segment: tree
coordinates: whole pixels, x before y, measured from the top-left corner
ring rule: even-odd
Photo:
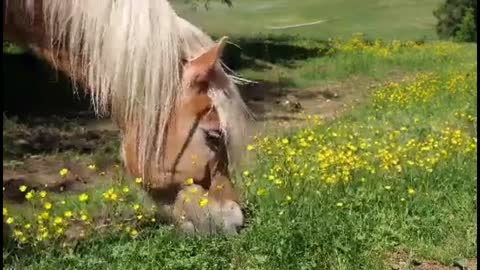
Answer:
[[[477,0],[447,0],[437,9],[433,13],[438,20],[436,27],[436,31],[440,38],[447,39],[453,38],[458,41],[471,42],[476,42],[477,16]]]

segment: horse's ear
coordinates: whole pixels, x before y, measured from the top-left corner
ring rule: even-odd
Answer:
[[[215,70],[215,68],[221,57],[226,43],[227,37],[223,37],[220,41],[211,48],[199,56],[189,61],[187,64],[188,69],[190,69],[191,80],[197,82],[208,82],[211,76]]]

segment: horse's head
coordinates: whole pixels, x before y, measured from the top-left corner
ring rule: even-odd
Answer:
[[[182,228],[193,228],[203,231],[211,232],[220,229],[229,233],[235,233],[243,223],[243,216],[239,204],[239,199],[230,180],[229,171],[229,158],[235,155],[234,148],[238,146],[237,142],[240,136],[245,114],[243,104],[231,80],[221,67],[220,60],[226,40],[222,40],[195,58],[182,61],[181,76],[181,88],[182,94],[177,99],[167,126],[166,131],[162,159],[162,165],[158,170],[153,172],[147,180],[150,185],[150,193],[161,202],[174,205],[174,215],[177,221],[188,225]],[[128,160],[132,160],[135,156],[124,152],[128,168],[130,168]],[[128,140],[127,145],[124,149],[128,152]],[[217,223],[212,227],[211,221]],[[130,164],[135,168],[135,162]]]

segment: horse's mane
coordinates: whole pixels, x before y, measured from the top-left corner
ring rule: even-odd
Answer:
[[[185,20],[177,16],[167,0],[43,0],[43,13],[47,33],[51,38],[52,49],[64,48],[68,51],[72,75],[81,74],[86,81],[82,82],[89,88],[96,113],[101,114],[109,113],[119,126],[129,123],[139,123],[137,140],[139,166],[145,174],[150,162],[158,164],[163,153],[166,128],[176,102],[182,94],[181,79],[181,58],[192,59],[215,44],[210,37]],[[243,143],[247,109],[240,96],[232,78],[230,84],[219,91],[209,91],[218,109],[222,123],[227,133],[230,160],[236,158]],[[33,16],[34,0],[23,0],[28,13]],[[72,77],[73,81],[79,78]]]

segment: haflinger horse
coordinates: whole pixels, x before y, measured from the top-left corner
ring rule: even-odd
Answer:
[[[142,177],[145,189],[162,208],[169,210],[171,221],[187,232],[236,234],[244,222],[239,196],[230,179],[231,170],[241,157],[250,115],[235,85],[235,76],[226,73],[220,60],[225,44],[224,38],[217,43],[199,29],[177,15],[166,0],[3,0],[4,35],[7,39],[31,49],[33,53],[70,77],[76,86],[90,94],[97,115],[109,114],[121,130],[121,153],[124,165],[132,177]]]

